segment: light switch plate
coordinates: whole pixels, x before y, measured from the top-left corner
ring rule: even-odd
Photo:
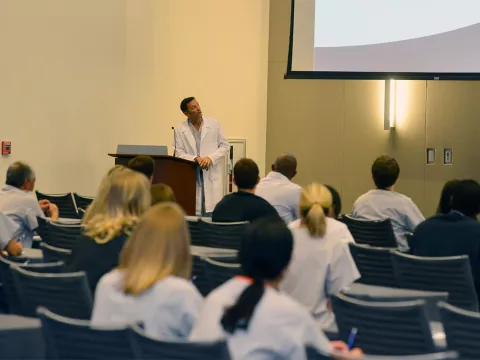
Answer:
[[[453,163],[453,149],[451,148],[444,148],[444,165],[452,165]]]
[[[436,160],[436,149],[434,148],[427,148],[426,151],[426,164],[429,165],[434,165]]]

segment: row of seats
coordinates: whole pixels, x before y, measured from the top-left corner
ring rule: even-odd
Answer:
[[[246,227],[247,223],[214,223],[206,219],[194,217],[187,217],[187,220],[191,236],[191,245],[215,248],[238,250],[240,246],[241,239]],[[37,218],[39,226],[38,231],[43,242],[54,247],[67,250],[71,250],[82,230],[80,223],[76,224],[65,224],[54,222],[39,217]]]
[[[86,210],[93,200],[93,198],[77,194],[78,193],[70,193],[54,195],[52,194],[46,194],[36,191],[36,195],[38,200],[48,200],[58,206],[60,217],[65,218],[78,219],[82,217],[84,210]]]
[[[382,355],[387,354],[406,355],[428,353],[438,350],[433,342],[424,300],[399,303],[383,303],[362,301],[340,295],[332,297],[333,310],[336,315],[340,339],[346,339],[353,326],[359,330],[355,345],[361,347],[366,353]],[[35,317],[38,306],[43,306],[63,316],[71,318],[88,320],[91,314],[92,299],[84,273],[63,274],[63,263],[39,264],[19,264],[9,263],[4,259],[0,259],[2,266],[0,274],[10,305],[18,304],[20,309],[11,309],[13,313]],[[446,304],[439,304],[445,326],[449,347],[460,351],[476,352],[480,359],[480,317],[476,314],[458,309]],[[233,262],[223,264],[210,259],[204,263],[219,267],[214,273],[222,276],[215,280],[220,284],[235,273],[226,274],[225,268],[234,269]],[[466,342],[475,342],[477,344],[466,347]],[[469,331],[472,336],[465,336]],[[11,279],[6,276],[10,272]],[[235,272],[241,271],[237,267]],[[456,320],[449,323],[450,319]],[[7,272],[4,266],[8,266]],[[71,340],[71,334],[67,337]]]
[[[350,250],[361,276],[359,282],[372,285],[429,291],[448,292],[448,302],[454,306],[473,311],[478,311],[479,306],[468,256],[461,256],[438,258],[432,258],[420,257],[406,254],[386,248],[371,247],[367,245],[350,244]]]
[[[90,327],[88,321],[80,321],[59,316],[41,307],[38,311],[47,345],[46,352],[54,358],[61,359],[126,359],[205,360],[230,360],[227,344],[223,341],[210,343],[176,342],[168,342],[154,339],[145,334],[139,326],[133,326],[128,328],[108,329],[95,329]],[[454,360],[459,358],[455,352],[409,357],[375,357],[376,360]],[[318,353],[315,349],[307,348],[307,354],[308,360],[321,360],[334,359],[328,355]],[[274,354],[263,354],[270,359],[278,359]],[[364,360],[370,359],[367,355]]]

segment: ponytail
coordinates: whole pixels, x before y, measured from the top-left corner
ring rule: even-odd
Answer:
[[[264,285],[263,280],[255,279],[253,283],[246,288],[241,294],[234,305],[228,308],[225,312],[221,320],[221,324],[223,328],[227,333],[232,334],[238,329],[242,329],[244,330],[248,329],[249,324],[255,309],[264,294]]]
[[[314,203],[307,211],[304,217],[304,221],[311,236],[318,237],[324,237],[326,233],[326,212],[324,208],[318,203]]]

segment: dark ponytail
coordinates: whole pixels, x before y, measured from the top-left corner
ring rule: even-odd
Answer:
[[[237,328],[245,330],[247,329],[256,306],[262,297],[265,291],[263,281],[259,280],[256,280],[243,291],[235,304],[226,310],[221,320],[221,325],[227,333],[233,334]]]
[[[239,260],[245,275],[252,279],[252,283],[244,289],[238,298],[235,304],[226,309],[221,321],[221,324],[226,333],[233,334],[237,329],[248,330],[249,324],[257,306],[265,292],[265,281],[273,281],[278,279],[289,264],[291,258],[293,247],[293,241],[292,234],[283,221],[273,221],[270,219],[263,219],[249,225],[243,237],[239,253]]]

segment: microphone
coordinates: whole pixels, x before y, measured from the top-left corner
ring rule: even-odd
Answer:
[[[176,153],[176,136],[175,127],[172,126],[171,129],[173,130],[174,138],[174,148],[173,157],[175,157]]]

